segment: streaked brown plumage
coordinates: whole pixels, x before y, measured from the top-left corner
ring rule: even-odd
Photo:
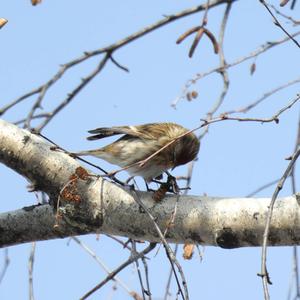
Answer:
[[[90,155],[98,157],[121,167],[133,166],[127,169],[130,174],[142,176],[146,181],[150,181],[169,169],[185,164],[195,159],[198,153],[200,145],[199,141],[194,133],[189,133],[180,138],[153,157],[143,165],[133,164],[145,159],[179,136],[189,131],[176,123],[150,123],[148,124],[133,126],[119,126],[107,128],[103,127],[88,131],[92,135],[87,138],[89,140],[96,140],[115,135],[123,134],[123,136],[114,142],[99,149],[84,151],[75,154],[78,155]]]

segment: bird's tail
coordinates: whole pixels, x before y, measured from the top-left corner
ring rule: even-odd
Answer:
[[[126,134],[134,136],[138,136],[138,134],[134,128],[136,128],[133,126],[117,126],[113,127],[109,127],[111,128],[106,127],[102,127],[87,131],[92,135],[86,138],[89,140],[94,140],[101,139],[107,137],[113,136],[115,135]]]
[[[77,156],[96,156],[101,158],[102,154],[103,156],[104,151],[101,149],[97,149],[93,150],[88,150],[77,152],[72,153],[72,155]]]

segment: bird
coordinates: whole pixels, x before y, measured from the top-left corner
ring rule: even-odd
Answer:
[[[146,182],[150,182],[154,179],[161,176],[165,172],[178,166],[188,163],[196,158],[200,148],[200,142],[194,133],[183,127],[175,123],[151,123],[133,126],[124,126],[102,127],[87,131],[91,134],[86,139],[92,141],[116,135],[123,135],[119,139],[101,148],[74,153],[75,155],[80,156],[90,155],[101,159],[125,169],[132,176],[142,176]],[[161,148],[162,150],[156,154]]]

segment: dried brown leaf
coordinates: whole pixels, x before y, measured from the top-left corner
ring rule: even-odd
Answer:
[[[190,101],[191,101],[197,98],[198,96],[198,95],[197,91],[190,91],[192,92],[188,92],[186,95],[187,100]]]
[[[286,5],[289,1],[290,0],[282,0],[280,3],[281,8],[282,7]]]
[[[31,0],[31,4],[34,6],[35,6],[41,3],[43,1],[41,0]]]
[[[256,63],[253,63],[250,68],[250,75],[253,75],[256,70]]]
[[[191,96],[194,100],[195,99],[198,97],[198,92],[194,90],[194,91],[191,92]]]
[[[143,299],[137,292],[133,291],[131,291],[130,294],[133,298],[133,299],[138,300],[142,300]]]
[[[185,242],[183,249],[184,250],[183,254],[183,258],[189,260],[192,258],[195,245],[194,244],[186,243]]]
[[[8,21],[8,20],[4,18],[0,18],[0,30]]]

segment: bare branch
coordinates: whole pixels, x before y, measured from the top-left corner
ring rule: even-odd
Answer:
[[[48,118],[51,116],[51,113],[39,113],[41,114],[37,114],[33,116],[32,116],[31,120],[35,119]],[[19,125],[26,122],[27,120],[27,118],[22,118],[24,119],[21,119],[17,121],[14,122],[15,125]]]
[[[274,184],[278,183],[279,179],[275,179],[277,180],[274,180],[263,185],[247,195],[246,197],[252,197],[258,193],[271,186],[276,185]]]
[[[135,200],[139,205],[146,213],[150,219],[152,221],[156,231],[165,249],[166,253],[171,265],[174,275],[176,279],[179,292],[184,300],[188,300],[189,299],[189,295],[186,280],[181,266],[166,239],[155,219],[148,208],[140,198],[139,193],[138,195],[135,191],[135,196],[136,194]],[[179,273],[181,277],[184,290],[184,292],[182,291],[180,283],[175,270],[174,265],[176,266]],[[177,202],[176,200],[175,206],[177,209]],[[178,200],[178,195],[176,195],[176,199]],[[169,225],[165,226],[167,231],[168,226]],[[172,213],[172,217],[174,213],[174,211],[173,210]]]
[[[299,299],[300,299],[300,291],[299,274],[298,257],[298,253],[297,248],[295,245],[293,248],[293,256],[292,277],[294,277],[295,288],[296,294],[294,298],[293,297],[294,300]],[[296,177],[295,173],[296,165],[293,166],[293,167],[290,175],[292,191],[296,191]],[[298,128],[295,143],[294,152],[299,148],[300,142],[300,115],[298,118]],[[289,294],[290,295],[291,293],[291,289],[290,287]],[[290,297],[287,298],[290,299]]]
[[[269,207],[268,213],[266,221],[265,229],[263,237],[262,256],[261,269],[261,273],[258,275],[262,277],[262,279],[264,292],[264,296],[265,300],[266,300],[270,299],[268,289],[268,284],[270,284],[271,283],[269,275],[267,271],[266,262],[267,251],[267,247],[271,221],[274,209],[275,202],[287,178],[290,174],[290,173],[300,154],[300,148],[298,148],[298,149],[294,154],[283,175],[279,181],[273,194],[272,197]]]
[[[224,44],[224,39],[225,31],[229,15],[231,8],[232,3],[228,3],[226,7],[221,25],[219,36],[219,49],[220,47],[219,56],[220,66],[219,64],[220,72],[218,73],[222,76],[223,84],[223,88],[219,97],[216,102],[212,107],[207,113],[207,120],[210,120],[223,103],[228,92],[230,82],[229,81],[229,77],[226,67],[225,69],[226,63],[223,46]],[[199,136],[199,140],[200,140],[208,133],[209,127],[210,126],[206,126],[204,132]]]
[[[227,115],[235,113],[245,113],[252,109],[258,105],[271,96],[280,91],[290,86],[300,82],[300,77],[293,80],[287,82],[269,91],[264,93],[263,95],[253,102],[244,107],[235,110],[227,111],[225,114]]]
[[[128,169],[134,166],[138,166],[142,167],[144,165],[161,152],[168,147],[183,137],[203,127],[206,127],[211,124],[227,120],[228,121],[251,122],[256,122],[267,123],[272,122],[279,123],[279,116],[287,110],[291,108],[294,104],[300,100],[300,93],[299,95],[275,114],[269,118],[250,118],[230,117],[225,113],[221,114],[219,117],[213,118],[208,117],[208,119],[200,119],[203,123],[199,126],[184,133],[178,136],[166,144],[158,150],[146,158],[142,160],[114,171],[110,173],[102,176],[104,177],[113,176],[120,172]],[[200,136],[200,140],[205,133],[205,132]]]
[[[293,23],[294,26],[296,26],[300,24],[300,21],[293,19],[292,17],[285,14],[278,10],[274,5],[270,4],[268,4],[276,13],[277,14],[283,17]]]
[[[296,44],[299,49],[300,47],[300,45],[298,41],[284,28],[275,16],[267,4],[264,0],[259,0],[262,4],[267,10],[272,17],[274,21],[274,24],[280,28],[289,38],[290,39]]]
[[[128,260],[122,264],[108,275],[102,282],[98,284],[92,289],[79,299],[82,300],[87,299],[88,297],[98,290],[109,281],[114,278],[117,274],[133,262],[139,259],[144,256],[150,252],[155,248],[156,244],[157,243],[150,243],[144,250],[140,252],[130,256]]]
[[[164,299],[165,300],[167,300],[170,294],[170,287],[173,273],[173,269],[171,267],[170,269],[167,282],[165,290]],[[176,243],[174,250],[174,255],[177,256],[178,249],[178,245]]]
[[[91,256],[100,266],[107,274],[111,274],[111,271],[105,264],[96,254],[93,250],[92,250],[84,243],[78,238],[76,237],[72,237],[73,242],[74,241]],[[117,276],[113,276],[115,277],[111,279],[116,282],[130,295],[134,292]]]
[[[126,72],[129,72],[129,69],[126,67],[117,62],[112,55],[110,55],[110,59],[117,67]]]
[[[214,73],[218,73],[224,70],[224,69],[228,69],[238,65],[248,60],[256,57],[273,48],[286,42],[290,41],[290,37],[285,37],[281,39],[276,41],[267,42],[258,47],[257,49],[244,56],[240,57],[230,63],[228,63],[223,67],[218,66],[218,67],[213,68],[205,72],[196,74],[194,77],[187,81],[187,82],[183,88],[181,93],[171,104],[172,107],[176,107],[177,103],[182,99],[184,99],[189,88],[193,85],[198,81]],[[293,37],[297,36],[300,34],[300,30],[290,35]]]
[[[75,96],[103,69],[105,65],[109,58],[109,54],[106,54],[103,59],[102,59],[98,65],[89,75],[82,79],[81,83],[70,93],[68,94],[67,98],[60,103],[51,113],[49,117],[45,119],[45,121],[40,124],[36,129],[36,131],[40,131],[51,121],[53,117],[61,111],[64,107],[68,105]],[[28,117],[28,121],[30,122],[32,115],[33,117],[34,109],[29,115]],[[40,97],[37,101],[37,105],[39,106],[39,102],[42,98],[40,100]],[[30,124],[28,123],[28,129]]]
[[[31,97],[31,96],[36,94],[40,92],[42,88],[43,87],[39,87],[39,88],[33,90],[21,96],[14,100],[10,103],[6,105],[0,109],[0,116],[2,115],[8,110],[13,107],[27,98]]]
[[[214,122],[219,122],[222,120],[227,120],[243,122],[257,122],[266,123],[273,122],[278,123],[279,121],[278,117],[287,110],[289,109],[300,100],[300,95],[297,95],[295,99],[294,99],[289,103],[272,116],[273,117],[267,118],[245,118],[233,117],[229,117],[226,113],[219,115],[221,116],[207,121],[206,120],[202,120],[207,124],[216,123]],[[204,127],[203,124],[199,127]]]
[[[34,241],[31,245],[30,255],[29,257],[28,266],[29,284],[29,300],[34,300],[33,283],[33,270],[34,264],[35,250],[36,244]]]
[[[182,18],[193,14],[225,3],[232,2],[232,0],[216,0],[210,1],[209,5],[204,4],[167,16],[151,25],[147,26],[133,34],[128,36],[121,40],[108,46],[92,51],[86,51],[84,55],[62,65],[56,74],[45,83],[13,101],[8,105],[0,109],[0,115],[6,112],[6,111],[22,101],[36,94],[40,94],[33,105],[26,122],[26,127],[30,129],[30,123],[35,114],[36,110],[41,107],[41,104],[48,90],[71,68],[95,56],[103,54],[105,55],[105,57],[97,68],[89,75],[83,79],[82,83],[75,88],[73,90],[62,103],[55,108],[52,112],[48,112],[51,116],[50,118],[46,118],[44,122],[37,127],[37,130],[42,130],[55,115],[70,102],[83,87],[99,73],[109,57],[115,65],[124,70],[128,70],[116,62],[112,57],[112,53],[118,49],[151,32],[159,28]],[[102,67],[99,66],[103,63]]]
[[[4,262],[1,273],[0,274],[0,285],[5,275],[7,270],[10,263],[10,260],[8,254],[8,248],[5,248],[4,251]]]
[[[291,4],[291,9],[295,9],[294,8],[296,4],[296,1],[298,0],[293,0]]]
[[[139,264],[138,260],[135,260],[135,264],[138,275],[139,280],[142,293],[143,300],[146,300],[146,295],[150,296],[148,300],[152,300],[151,294],[148,288],[147,290],[144,286],[143,280]],[[131,239],[132,249],[131,251],[132,255],[137,255],[138,251],[137,253],[136,246],[136,242],[132,240]]]

